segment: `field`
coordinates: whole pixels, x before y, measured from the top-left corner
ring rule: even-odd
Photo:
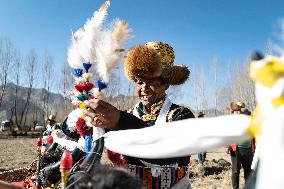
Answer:
[[[207,159],[205,162],[203,167],[199,166],[197,162],[197,156],[192,154],[190,169],[190,174],[192,186],[193,189],[223,189],[232,188],[231,183],[231,171],[230,156],[223,151],[225,151],[224,147],[216,150],[208,152],[207,155]],[[36,158],[36,152],[35,147],[36,139],[19,138],[13,139],[0,139],[0,171],[6,170],[8,169],[24,167],[28,166],[30,162]],[[243,187],[244,183],[242,177],[240,186]],[[105,159],[102,160],[105,161]]]

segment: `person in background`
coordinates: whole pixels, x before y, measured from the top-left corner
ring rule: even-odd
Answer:
[[[103,100],[95,99],[91,99],[89,105],[95,112],[87,110],[86,114],[92,118],[94,123],[97,127],[101,127],[113,130],[136,129],[159,125],[163,126],[164,123],[174,121],[190,118],[195,118],[190,109],[173,103],[171,101],[166,94],[166,90],[171,86],[179,85],[185,82],[189,76],[189,70],[183,65],[174,65],[174,52],[172,47],[165,43],[161,42],[150,42],[145,44],[136,46],[130,49],[126,57],[124,66],[126,75],[129,79],[135,83],[137,92],[139,97],[139,102],[128,112],[121,111]],[[145,159],[123,156],[123,159],[114,160],[117,155],[111,155],[110,158],[114,162],[118,162],[130,172],[141,179],[147,189],[153,188],[157,189],[168,188],[190,188],[188,169],[188,165],[190,160],[190,155],[183,157],[160,159]]]
[[[202,152],[199,152],[198,155],[198,161],[199,165],[203,166],[204,161],[205,163],[206,155],[206,151]],[[204,112],[198,112],[196,117],[199,118],[203,118],[205,116]]]
[[[239,189],[239,182],[240,170],[242,166],[244,171],[244,176],[245,182],[247,182],[250,174],[251,172],[251,166],[253,158],[254,152],[254,140],[249,140],[239,144],[232,144],[226,149],[226,153],[230,154],[231,156],[232,168],[232,183],[233,189]],[[250,115],[250,111],[245,107],[245,103],[241,102],[231,102],[230,105],[230,109],[232,114],[243,114]]]
[[[57,124],[56,123],[55,118],[56,116],[51,114],[51,116],[50,114],[47,120],[46,131],[49,135],[50,134],[53,133],[51,132],[57,129],[59,129],[59,125]]]

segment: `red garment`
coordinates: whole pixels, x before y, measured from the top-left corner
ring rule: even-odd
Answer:
[[[236,152],[237,148],[237,144],[231,144],[230,147],[233,152]],[[251,143],[251,147],[253,153],[255,149],[255,139],[252,139]]]
[[[230,146],[232,151],[235,152],[236,152],[237,148],[237,144],[231,144]]]

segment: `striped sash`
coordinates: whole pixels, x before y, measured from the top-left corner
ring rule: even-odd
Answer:
[[[161,170],[159,174],[153,174],[151,167],[146,167],[127,164],[126,167],[127,171],[131,174],[143,180],[144,187],[148,189],[169,189],[188,174],[188,168],[187,166],[179,167],[161,167],[160,170]]]

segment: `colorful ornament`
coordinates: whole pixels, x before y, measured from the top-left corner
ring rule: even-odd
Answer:
[[[92,64],[90,63],[83,63],[83,67],[85,68],[86,73],[88,73],[88,70],[91,68]]]
[[[65,150],[61,158],[60,164],[61,180],[61,188],[66,188],[67,183],[70,175],[70,169],[72,168],[73,164],[73,159],[71,154],[69,150]]]
[[[100,91],[103,89],[107,88],[107,84],[102,80],[98,80],[97,84],[98,83],[99,92]]]
[[[92,138],[90,134],[91,133],[87,133],[85,137],[86,148],[85,149],[87,154],[91,151],[92,143]]]
[[[78,77],[81,77],[83,73],[83,69],[79,68],[75,68],[77,69],[74,69],[74,75]]]

